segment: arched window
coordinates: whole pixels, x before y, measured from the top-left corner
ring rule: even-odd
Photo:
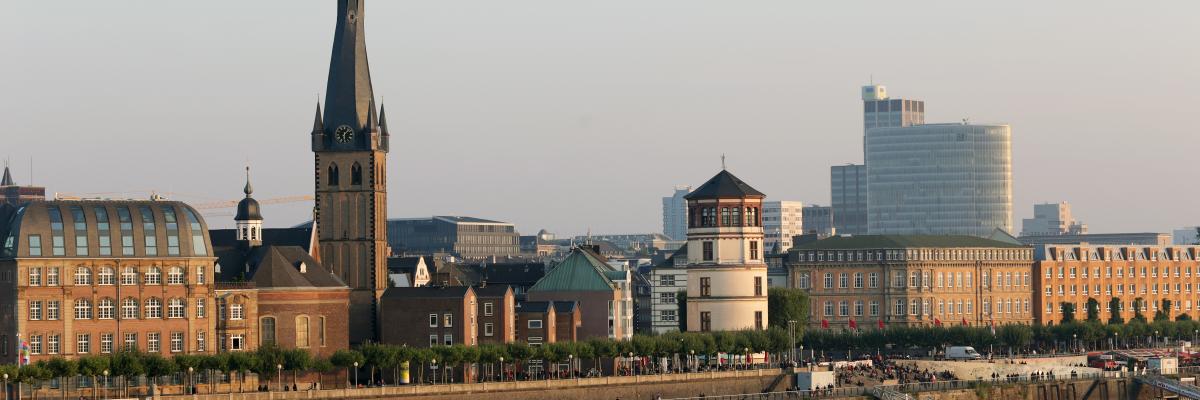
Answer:
[[[97,315],[98,319],[114,319],[115,315],[115,301],[111,298],[103,298],[98,302],[97,311]]]
[[[145,274],[145,284],[150,285],[156,285],[161,284],[161,269],[157,267],[150,267]]]
[[[301,315],[296,317],[296,347],[305,348],[309,347],[309,328],[310,322],[308,316]]]
[[[144,317],[148,319],[155,318],[162,318],[162,301],[157,298],[151,298],[145,301]]]
[[[100,285],[113,285],[115,281],[115,272],[113,268],[105,266],[100,268],[97,278],[97,283]]]
[[[276,343],[276,319],[273,317],[263,317],[260,321],[260,346],[268,346]]]
[[[133,320],[138,319],[138,314],[139,305],[138,300],[134,298],[127,298],[122,301],[122,314],[121,318],[124,320]]]
[[[328,174],[327,178],[328,186],[339,186],[339,170],[337,164],[331,164],[328,168]]]
[[[186,304],[185,300],[180,298],[173,298],[169,300],[168,309],[168,318],[175,318],[173,319],[185,318],[185,314]]]
[[[121,283],[123,285],[136,285],[138,273],[135,267],[129,266],[122,269]]]
[[[83,320],[92,318],[92,305],[89,299],[76,299],[74,305],[75,319]]]
[[[174,266],[169,269],[167,279],[167,283],[171,285],[180,285],[184,284],[184,269],[178,266]]]
[[[362,185],[362,168],[359,163],[355,162],[352,166],[351,173],[351,185]]]
[[[92,279],[91,272],[90,268],[84,267],[77,267],[75,274],[75,285],[89,285],[92,283]]]

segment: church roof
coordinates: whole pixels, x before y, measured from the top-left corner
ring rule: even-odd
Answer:
[[[267,228],[262,230],[262,243],[273,245],[295,246],[303,248],[307,252],[312,252],[313,232],[313,226],[310,221],[307,225],[303,225],[291,228]],[[238,243],[235,229],[216,229],[209,232],[214,247],[218,248],[229,247],[237,247]]]
[[[360,133],[371,131],[374,127],[374,101],[365,41],[365,17],[363,0],[339,0],[338,5],[338,15],[327,83],[323,124],[326,129],[334,129],[342,125],[348,125]]]
[[[15,184],[10,173],[9,167],[7,165],[4,167],[3,176],[0,180],[0,186],[15,186]]]
[[[578,247],[573,249],[570,255],[551,270],[540,280],[528,290],[529,292],[576,291],[613,291],[615,286],[609,273],[614,271],[600,257],[587,250]]]
[[[722,170],[698,188],[687,195],[683,197],[688,200],[697,199],[728,198],[758,197],[762,199],[766,195],[753,188],[726,170]]]
[[[299,246],[277,245],[268,244],[247,249],[223,247],[218,247],[216,253],[221,270],[217,279],[224,282],[253,282],[257,288],[347,288],[343,281],[322,266],[320,262],[311,257],[305,249]]]
[[[259,221],[263,220],[260,204],[252,197],[253,189],[249,177],[249,166],[246,169],[246,182],[244,188],[245,198],[240,201],[237,206],[237,210],[234,221]]]

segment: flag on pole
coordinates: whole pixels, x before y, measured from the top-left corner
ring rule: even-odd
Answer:
[[[963,317],[961,322],[963,326],[967,326],[968,324],[967,320]]]
[[[827,329],[829,329],[829,323],[827,319],[822,319],[821,324],[822,324],[822,328]]]
[[[878,329],[884,329],[884,322],[880,319],[881,320],[877,320],[877,325]]]
[[[934,325],[940,327],[942,326],[942,321],[941,323],[940,319],[935,317],[934,321]]]
[[[857,330],[858,328],[858,326],[855,320],[854,319],[850,319],[849,322],[849,328]]]

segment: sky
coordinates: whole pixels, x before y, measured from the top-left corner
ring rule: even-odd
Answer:
[[[523,234],[545,229],[564,234],[661,231],[661,200],[678,184],[699,185],[720,170],[720,156],[726,154],[728,169],[773,199],[829,204],[829,166],[862,161],[861,86],[872,81],[887,85],[890,96],[926,100],[926,122],[1008,122],[1013,131],[1014,227],[1032,214],[1032,203],[1067,201],[1093,232],[1159,231],[1200,223],[1196,153],[1200,99],[1199,2],[1035,1],[976,2],[645,0],[570,1],[558,0],[367,1],[367,39],[376,101],[386,105],[392,141],[388,162],[388,217],[464,215],[514,222]],[[251,165],[256,199],[312,194],[313,170],[309,139],[314,107],[323,98],[336,12],[335,0],[63,1],[7,2],[0,13],[0,114],[0,158],[10,158],[16,182],[47,186],[48,192],[82,196],[146,197],[151,191],[196,204],[240,199],[245,164]],[[267,226],[289,226],[308,218],[311,203],[294,202],[264,207]],[[213,227],[232,226],[232,209],[206,209],[206,218]]]

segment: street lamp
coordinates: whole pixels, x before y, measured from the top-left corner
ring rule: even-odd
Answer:
[[[1152,342],[1151,347],[1153,347],[1157,346],[1157,337],[1160,331],[1156,330],[1154,332],[1153,340],[1153,344]]]
[[[107,398],[108,381],[107,378],[109,374],[110,373],[108,369],[104,369],[102,373],[104,377],[104,384],[103,397]]]
[[[500,378],[501,382],[505,382],[505,370],[504,357],[499,357],[500,367]]]
[[[358,383],[358,371],[359,363],[360,362],[357,361],[353,362],[354,372],[354,381],[352,386],[357,387]]]
[[[1114,347],[1121,344],[1119,337],[1120,333],[1119,331],[1115,332],[1114,333],[1115,336]]]
[[[188,392],[193,392],[190,394],[194,394],[194,381],[193,376],[194,368],[190,366],[188,368]]]
[[[695,350],[693,349],[688,351],[690,352],[689,353],[688,368],[690,372],[696,372],[694,363],[695,357]]]
[[[435,385],[437,382],[437,360],[435,359],[431,359],[431,367],[433,375],[433,380]]]
[[[749,367],[749,353],[749,349],[748,347],[744,347],[743,352],[744,356],[743,365],[744,369]]]
[[[1072,334],[1073,339],[1073,343],[1072,344],[1075,352],[1078,352],[1078,345],[1077,334]]]
[[[628,354],[629,358],[629,366],[630,376],[634,375],[634,367],[635,369],[634,363],[633,356],[634,358],[634,354],[633,352],[629,352]]]
[[[8,400],[8,383],[9,375],[6,373],[3,374],[4,386],[4,400]]]
[[[568,358],[568,365],[569,363],[568,370],[568,375],[573,375],[574,365],[574,355],[569,353]]]
[[[803,360],[804,346],[802,343],[800,346],[800,358],[802,362]]]
[[[285,390],[282,387],[283,384],[281,376],[282,367],[284,367],[280,364],[277,364],[277,378],[281,387],[280,391],[281,390]]]

